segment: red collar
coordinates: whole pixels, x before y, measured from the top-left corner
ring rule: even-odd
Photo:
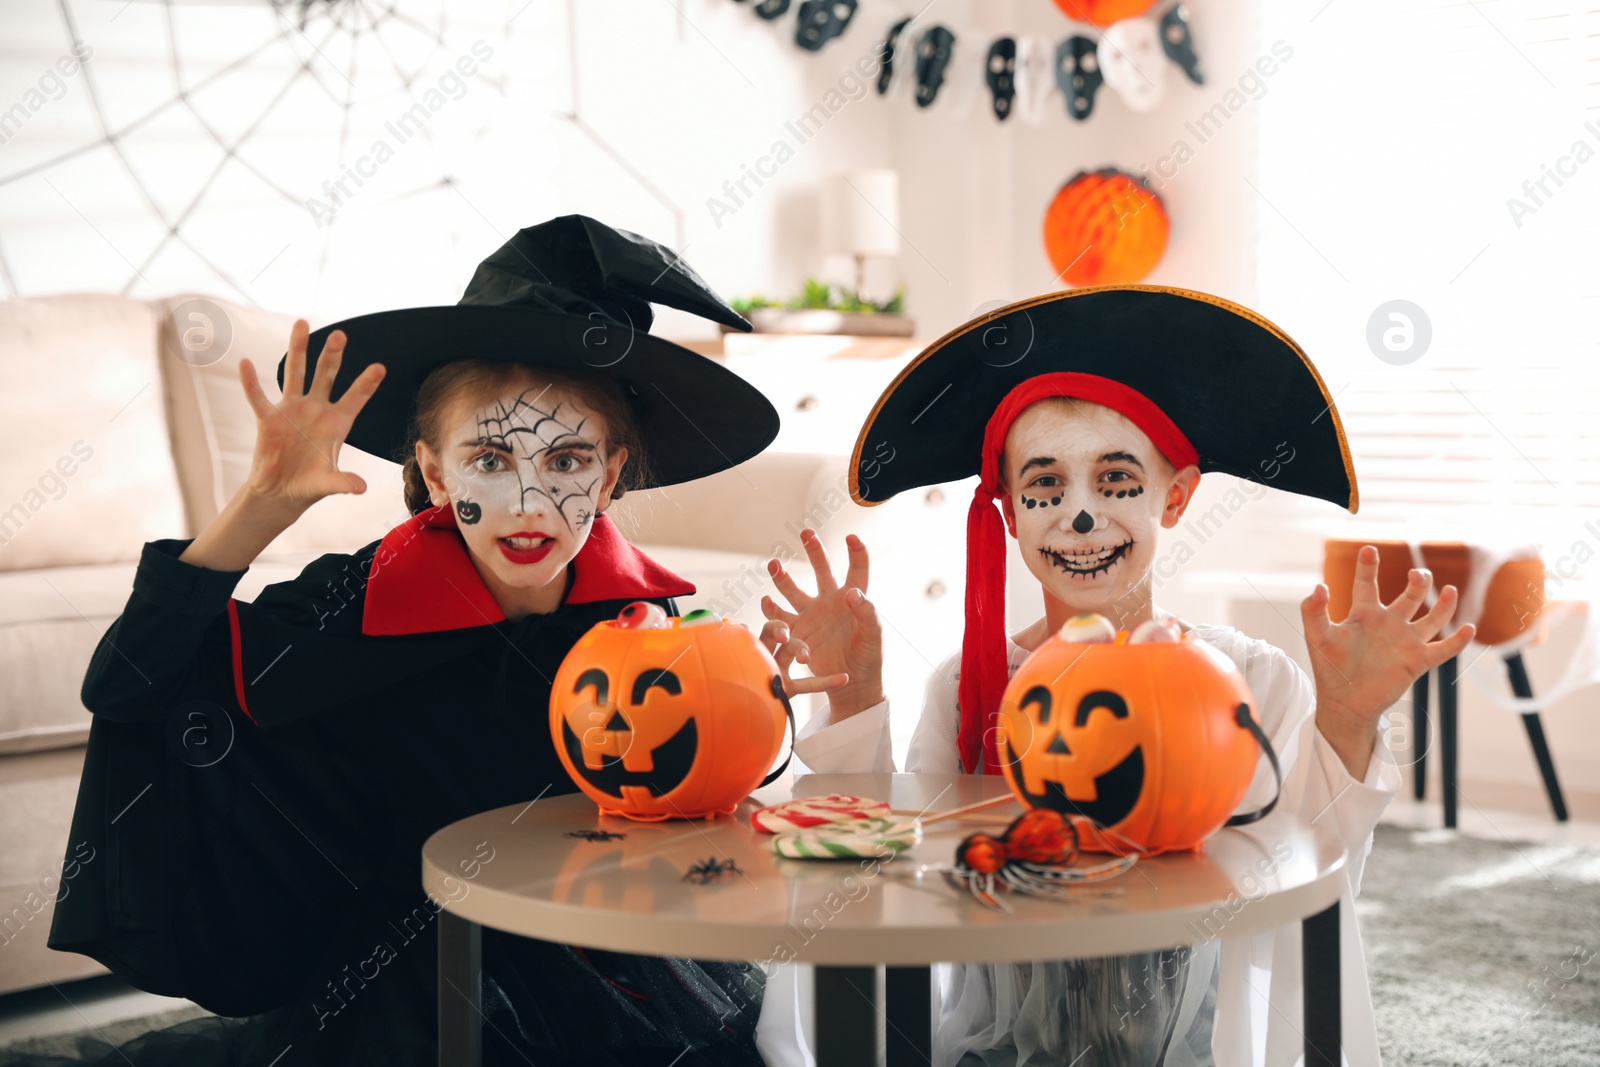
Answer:
[[[387,533],[381,542],[372,563],[363,608],[362,633],[369,635],[401,635],[481,626],[505,620],[505,616],[483,582],[458,531],[452,506],[442,505],[421,512]],[[694,594],[695,586],[651,560],[626,540],[606,514],[595,518],[587,540],[572,562],[576,572],[563,605],[622,599],[662,598]]]

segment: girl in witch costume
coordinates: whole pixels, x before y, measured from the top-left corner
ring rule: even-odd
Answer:
[[[436,1062],[436,902],[421,890],[417,862],[425,838],[468,814],[572,791],[548,730],[549,680],[576,639],[632,601],[651,601],[669,612],[693,587],[627,544],[605,511],[627,489],[693,480],[756,455],[776,436],[777,412],[755,389],[710,359],[648,335],[651,300],[749,329],[670,249],[577,215],[524,229],[480,265],[459,305],[364,315],[315,332],[297,321],[278,375],[285,396],[271,404],[246,360],[239,373],[259,424],[251,478],[199,537],[146,543],[128,606],[97,647],[81,693],[94,718],[70,840],[93,842],[105,861],[89,865],[55,910],[50,947],[89,954],[143,990],[190,998],[220,1015],[149,1034],[118,1049],[87,1047],[79,1058],[121,1064],[431,1064]],[[486,1063],[759,1065],[755,1034],[763,975],[758,967],[587,951],[483,931]],[[327,554],[248,604],[230,597],[244,570],[272,539],[322,496],[366,488],[336,465],[341,443],[404,463],[409,520],[354,552]],[[496,853],[488,841],[460,859],[459,898]]]
[[[908,752],[908,771],[1000,773],[995,729],[1002,690],[1028,654],[1076,613],[1097,612],[1125,631],[1161,619],[1212,643],[1238,665],[1258,701],[1260,725],[1281,760],[1281,787],[1264,756],[1239,812],[1253,813],[1271,803],[1336,830],[1349,852],[1349,881],[1340,903],[1343,1051],[1351,1065],[1378,1064],[1379,1057],[1353,900],[1377,819],[1400,782],[1384,714],[1422,672],[1459,653],[1473,634],[1469,624],[1435,640],[1455,610],[1457,590],[1445,586],[1433,608],[1414,620],[1432,577],[1414,569],[1407,590],[1387,607],[1377,598],[1375,546],[1361,550],[1348,619],[1330,624],[1327,587],[1319,584],[1301,603],[1312,678],[1279,648],[1223,625],[1183,621],[1154,603],[1151,578],[1159,529],[1177,526],[1203,473],[1214,470],[1357,510],[1354,469],[1337,410],[1313,364],[1288,336],[1244,307],[1198,292],[1137,285],[1078,289],[1012,304],[957,328],[922,352],[880,398],[857,439],[851,495],[870,507],[905,489],[976,475],[980,480],[968,514],[966,625],[962,648],[935,669]],[[1119,958],[950,967],[944,977],[936,1043],[936,1065],[1292,1065],[1302,1054],[1299,927],[1253,936],[1231,935],[1224,920],[1196,928],[1197,946]],[[769,644],[802,642],[814,671],[850,674],[795,742],[796,757],[817,771],[891,771],[888,707],[881,690],[880,627],[866,593],[869,560],[858,544],[840,586],[813,535],[805,538],[819,591],[805,594],[776,559],[768,566],[789,608],[764,599]],[[1042,590],[1046,614],[1008,636],[1005,625],[1005,534],[1010,533]],[[1138,795],[1104,778],[1080,811],[1113,824]]]

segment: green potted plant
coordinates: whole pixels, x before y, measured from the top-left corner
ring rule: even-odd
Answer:
[[[900,287],[889,300],[879,303],[864,299],[857,293],[808,276],[800,294],[785,301],[776,300],[757,294],[732,300],[732,307],[752,322],[757,332],[774,333],[835,334],[866,336],[912,336],[914,327],[913,320],[903,315],[904,287]]]

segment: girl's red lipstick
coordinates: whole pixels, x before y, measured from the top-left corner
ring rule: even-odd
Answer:
[[[554,547],[556,541],[550,535],[540,532],[519,532],[510,536],[519,539],[544,539],[541,543],[532,548],[517,548],[508,543],[508,538],[500,538],[496,541],[502,553],[510,562],[517,564],[534,564],[545,558]]]

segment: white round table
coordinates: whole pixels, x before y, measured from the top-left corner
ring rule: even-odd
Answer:
[[[917,864],[950,862],[962,837],[1001,826],[952,819],[929,827],[918,846],[886,861],[808,861],[777,858],[767,836],[749,828],[749,813],[762,803],[835,792],[881,798],[895,807],[935,813],[1009,792],[998,776],[909,774],[807,775],[760,790],[727,820],[648,823],[601,817],[592,801],[577,793],[484,812],[441,829],[424,843],[422,885],[440,907],[440,1064],[477,1066],[481,1058],[480,927],[587,948],[697,959],[816,963],[817,1064],[872,1063],[878,1018],[875,967],[884,964],[889,1063],[927,1063],[931,1046],[930,963],[1087,958],[1161,950],[1303,922],[1306,1067],[1340,1064],[1338,898],[1345,878],[1343,845],[1333,832],[1284,813],[1212,836],[1202,851],[1142,859],[1114,882],[1124,893],[1069,902],[1010,894],[1011,913],[989,910],[938,875],[905,876]],[[683,879],[691,864],[733,859],[739,870],[700,884]],[[621,836],[590,839],[594,829]]]

